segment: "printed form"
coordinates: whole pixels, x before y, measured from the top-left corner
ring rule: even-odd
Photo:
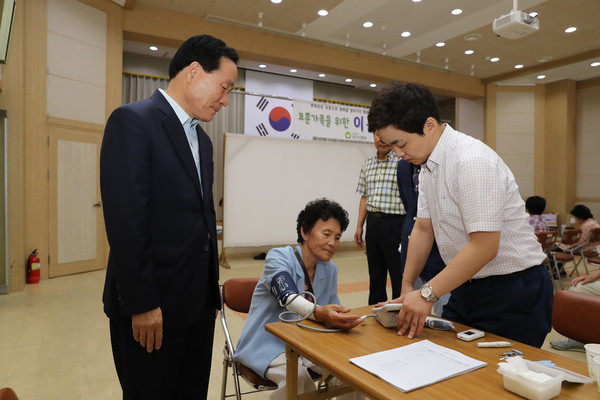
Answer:
[[[468,357],[461,353],[433,343],[428,340],[424,340],[412,344],[389,350],[350,359],[352,363],[389,383],[402,391],[406,392],[484,367],[488,363]]]

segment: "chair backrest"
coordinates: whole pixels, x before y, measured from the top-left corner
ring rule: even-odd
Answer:
[[[243,313],[248,313],[249,311],[253,293],[256,286],[259,280],[256,276],[252,278],[232,278],[224,282],[222,291],[223,303],[232,310]]]
[[[551,247],[555,244],[557,235],[555,231],[545,231],[543,232],[536,232],[536,234],[538,241],[542,246],[542,250],[545,252]]]
[[[14,391],[10,388],[6,387],[7,388],[0,388],[0,400],[18,400],[18,398]]]
[[[588,243],[600,243],[600,227],[599,227],[591,230],[589,238]]]
[[[584,343],[600,343],[600,320],[597,315],[600,315],[600,296],[575,292],[568,290],[559,290],[554,295],[553,302],[552,325],[557,332],[571,339]]]
[[[580,229],[565,229],[562,235],[561,242],[562,244],[571,245],[578,242],[580,240],[582,232]]]

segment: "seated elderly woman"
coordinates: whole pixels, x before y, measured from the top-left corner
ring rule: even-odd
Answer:
[[[593,215],[588,207],[580,204],[573,207],[570,214],[574,216],[576,221],[576,227],[582,230],[581,237],[578,242],[572,245],[568,245],[562,244],[559,246],[561,250],[566,250],[572,247],[576,247],[587,242],[593,229],[600,227],[600,225],[597,221],[593,219]],[[583,251],[593,251],[599,243],[587,243],[583,249]]]
[[[347,227],[349,222],[347,213],[338,203],[325,199],[317,199],[307,204],[304,210],[299,213],[297,220],[298,247],[290,246],[272,249],[267,253],[264,271],[254,291],[248,318],[244,325],[235,356],[236,360],[249,367],[262,376],[276,383],[278,388],[269,395],[271,400],[285,398],[286,363],[284,343],[264,329],[265,324],[278,321],[281,312],[288,310],[303,316],[311,313],[310,318],[331,327],[346,329],[351,329],[363,322],[358,316],[347,313],[352,309],[340,305],[337,293],[337,279],[338,267],[331,260],[339,246],[342,233]],[[298,394],[315,389],[315,385],[308,371],[310,369],[320,372],[313,363],[300,357],[298,369]],[[314,294],[316,306],[304,297],[293,295],[304,290]],[[363,398],[362,395],[352,393],[338,398],[350,399]]]

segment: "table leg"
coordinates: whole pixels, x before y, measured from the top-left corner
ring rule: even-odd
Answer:
[[[290,400],[297,398],[298,372],[298,354],[290,346],[286,344],[286,358],[287,362],[286,369],[286,399]]]

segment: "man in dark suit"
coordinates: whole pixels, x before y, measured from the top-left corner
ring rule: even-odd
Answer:
[[[400,249],[401,271],[404,272],[408,249],[410,235],[414,226],[417,213],[418,193],[418,178],[421,167],[400,159],[397,168],[397,179],[400,196],[405,209],[406,213],[402,228],[402,236]],[[437,245],[434,241],[431,251],[424,267],[419,276],[422,281],[418,285],[428,282],[446,266],[439,252]],[[435,303],[433,310],[434,314],[441,316],[443,306],[447,303],[450,296],[451,295],[447,294],[441,297],[439,301]]]
[[[208,35],[197,35],[185,41],[174,56],[169,69],[170,82],[166,91],[158,90],[148,99],[122,106],[113,112],[106,125],[100,160],[100,179],[106,229],[110,250],[103,298],[105,314],[110,318],[111,342],[116,369],[123,391],[123,399],[166,400],[200,399],[207,397],[216,311],[219,306],[216,220],[212,193],[213,175],[212,142],[197,122],[209,122],[221,108],[228,105],[228,96],[237,78],[238,54],[221,40]]]

